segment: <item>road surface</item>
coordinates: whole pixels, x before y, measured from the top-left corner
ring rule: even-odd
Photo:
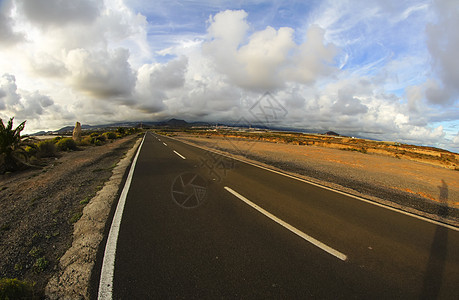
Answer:
[[[147,133],[138,155],[127,192],[117,237],[108,250],[112,255],[112,270],[108,267],[110,259],[104,258],[98,298],[103,299],[132,299],[173,298],[198,299],[235,298],[255,299],[268,298],[296,299],[313,298],[340,299],[344,298],[427,299],[459,299],[459,231],[455,228],[444,226],[369,203],[365,201],[248,164],[211,153],[164,136]]]

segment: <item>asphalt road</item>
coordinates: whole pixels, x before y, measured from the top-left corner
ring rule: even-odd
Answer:
[[[254,166],[220,156],[166,137],[147,133],[137,160],[122,217],[116,249],[112,288],[109,294],[104,294],[99,298],[128,299],[182,298],[192,299],[241,298],[250,299],[273,298],[291,299],[302,298],[341,299],[345,298],[426,299],[459,299],[459,231],[368,203],[362,200],[316,186]]]

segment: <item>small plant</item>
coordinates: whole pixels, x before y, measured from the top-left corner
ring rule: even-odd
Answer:
[[[45,141],[40,141],[37,146],[38,148],[37,156],[41,158],[48,157],[55,157],[56,155],[56,147],[53,141],[51,140],[43,140]]]
[[[68,151],[72,150],[73,151],[77,150],[77,145],[75,141],[71,138],[61,138],[56,144],[57,149],[60,151]]]
[[[90,199],[90,197],[86,197],[86,198],[82,200],[79,202],[81,205],[85,205],[89,203]]]
[[[29,251],[29,255],[32,257],[38,257],[42,252],[41,248],[39,247],[35,247],[35,246]]]
[[[0,299],[34,299],[33,287],[29,283],[24,282],[17,279],[3,278],[0,281]]]
[[[41,257],[36,259],[36,260],[33,266],[35,272],[38,273],[43,272],[45,270],[49,263],[44,256]]]
[[[82,212],[77,212],[73,214],[69,221],[72,224],[76,223],[82,216],[83,215]]]
[[[32,235],[32,239],[31,237],[32,241],[38,240],[37,239],[41,238],[41,234],[37,232],[36,232]]]

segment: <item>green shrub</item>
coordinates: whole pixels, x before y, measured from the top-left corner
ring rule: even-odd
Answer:
[[[132,134],[139,132],[141,130],[138,128],[136,128],[132,127],[134,128],[129,128],[127,131],[127,132],[129,135]]]
[[[106,137],[103,135],[95,135],[97,136],[92,136],[91,141],[91,143],[97,146],[99,146],[103,145],[106,140]]]
[[[117,131],[120,135],[124,135],[126,130],[124,129],[126,128],[120,127],[116,129],[118,130]]]
[[[64,139],[60,139],[56,144],[58,150],[61,151],[77,150],[77,145],[75,141],[71,138],[62,138]]]
[[[38,150],[38,147],[35,145],[29,145],[24,148],[26,149],[24,149],[28,156],[30,157],[36,154]]]
[[[90,136],[86,136],[82,138],[78,143],[79,146],[88,146],[92,144],[92,138]]]
[[[117,138],[117,137],[116,133],[112,132],[107,132],[102,135],[105,136],[107,139],[112,140]]]
[[[32,286],[25,282],[21,281],[17,279],[2,278],[0,281],[0,299],[35,299]]]
[[[45,270],[49,263],[44,256],[43,257],[37,258],[33,266],[34,271],[37,273],[43,272]]]
[[[106,139],[105,135],[104,136],[103,134],[98,136],[95,138],[103,142],[107,140]]]
[[[37,156],[40,157],[55,157],[56,155],[56,147],[53,141],[51,140],[43,140],[45,141],[40,141],[37,146],[38,147]]]

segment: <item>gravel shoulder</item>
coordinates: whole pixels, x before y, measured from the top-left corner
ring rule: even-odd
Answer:
[[[459,226],[459,180],[458,171],[426,163],[374,154],[367,154],[358,152],[304,145],[297,145],[211,136],[205,137],[181,133],[173,137],[180,140],[206,148],[221,151],[241,159],[246,160],[298,176],[307,180],[370,200],[455,226]]]
[[[45,286],[52,276],[60,270],[59,263],[73,243],[74,226],[83,215],[83,210],[110,177],[114,168],[120,160],[133,146],[138,137],[133,135],[96,147],[86,147],[78,151],[64,153],[58,158],[49,159],[47,166],[41,169],[30,169],[25,171],[8,174],[0,175],[0,277],[17,278],[35,285],[35,289],[39,296],[43,296]]]

